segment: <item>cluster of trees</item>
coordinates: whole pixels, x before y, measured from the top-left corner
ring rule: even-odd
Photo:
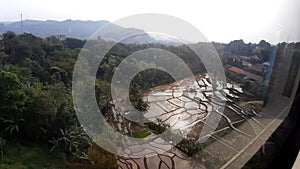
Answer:
[[[272,50],[274,50],[273,46],[269,43],[264,40],[261,40],[258,44],[250,43],[246,44],[243,40],[236,40],[232,41],[228,44],[223,44],[224,46],[224,50],[227,54],[235,56],[257,56],[259,60],[257,61],[261,63],[264,62],[269,61],[271,57],[269,56],[272,54]]]
[[[69,160],[72,159],[88,158],[93,160],[92,153],[99,150],[92,145],[90,138],[86,135],[78,121],[73,107],[71,86],[74,66],[79,53],[85,42],[85,41],[59,36],[53,36],[43,39],[26,33],[18,35],[12,32],[6,32],[1,35],[0,40],[0,138],[1,142],[0,151],[5,155],[3,148],[7,142],[14,143],[12,142],[24,143],[45,144],[49,146],[49,150],[59,150],[67,155]],[[110,89],[109,83],[105,81],[97,80],[95,87],[101,109],[107,112],[110,99],[109,95]],[[98,153],[106,155],[111,159],[112,155],[102,150]],[[114,161],[108,160],[108,162],[116,163]]]
[[[2,34],[0,44],[0,82],[0,133],[2,138],[6,140],[20,140],[24,142],[48,143],[52,140],[58,140],[65,137],[65,133],[79,127],[75,114],[71,98],[71,86],[72,72],[79,50],[80,49],[67,47],[72,39],[66,39],[57,43],[49,42],[49,39],[41,39],[30,34],[26,34],[17,35],[12,32],[7,32]],[[63,151],[70,155],[79,155],[87,149],[89,144],[89,140],[83,138],[76,138],[82,143],[80,148],[69,144],[70,148]],[[59,145],[67,144],[65,139]],[[79,135],[84,132],[81,131],[76,133]]]
[[[73,69],[79,54],[86,41],[60,36],[52,36],[43,39],[27,33],[18,35],[12,32],[5,32],[0,37],[0,134],[1,140],[6,141],[31,142],[45,144],[49,144],[49,149],[58,149],[66,153],[67,157],[86,157],[92,144],[91,140],[84,133],[78,121],[73,107],[71,86],[72,86]],[[123,44],[121,43],[113,47],[104,58],[99,66],[95,88],[98,104],[104,115],[110,112],[111,108],[110,83],[112,77],[118,65],[129,55],[140,50],[153,47],[165,49],[178,54],[192,69],[196,74],[205,71],[200,60],[196,61],[192,58],[197,58],[193,52],[186,46],[170,46],[155,44]],[[172,82],[174,79],[169,75],[162,71],[154,69],[149,69],[138,74],[133,80],[130,85],[130,98],[136,108],[140,110],[145,110],[147,106],[140,97],[143,92],[151,87]],[[94,42],[95,48],[106,46],[109,42],[100,39]],[[99,151],[103,154],[106,151]]]
[[[95,146],[83,131],[76,117],[72,101],[72,93],[71,88],[72,84],[73,70],[78,56],[86,41],[60,36],[53,36],[45,38],[40,38],[27,33],[18,35],[12,32],[5,32],[0,37],[0,143],[0,153],[5,141],[12,141],[32,142],[46,144],[53,148],[57,148],[66,153],[67,157],[86,157],[90,154],[96,154],[95,151],[108,157],[110,162],[115,162],[113,156],[95,148],[91,150]],[[111,102],[110,85],[111,79],[119,64],[129,55],[140,50],[151,48],[158,48],[167,50],[179,56],[191,69],[193,73],[204,73],[205,69],[202,63],[192,50],[185,45],[177,46],[154,44],[125,44],[119,43],[112,48],[104,57],[98,68],[97,77],[95,88],[97,101],[102,113],[106,116],[111,110]],[[146,110],[147,104],[141,99],[141,95],[148,89],[152,87],[172,82],[174,79],[165,72],[155,69],[149,69],[138,73],[130,83],[130,98],[134,106],[140,110]],[[237,54],[242,54],[247,56],[254,54],[246,50],[239,51],[241,45],[247,48],[250,46],[238,41],[234,41],[226,47],[220,43],[217,48]],[[105,48],[110,42],[99,39],[92,42],[95,48]],[[268,43],[262,42],[258,45],[267,50],[270,47]],[[96,64],[92,61],[87,61],[87,65]],[[87,53],[91,53],[88,48],[83,50]],[[182,149],[190,149],[183,145]],[[144,64],[153,64],[144,62]],[[264,53],[262,49],[260,53]]]

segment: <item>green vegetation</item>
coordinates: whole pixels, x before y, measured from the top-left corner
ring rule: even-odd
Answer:
[[[156,122],[152,122],[146,123],[147,128],[153,133],[159,135],[157,134],[161,134],[166,131],[166,129],[170,127],[170,126],[158,119],[155,120],[158,122],[154,123]]]
[[[91,141],[87,136],[78,122],[72,102],[72,92],[71,90],[73,71],[78,55],[86,41],[70,38],[65,38],[65,36],[51,36],[44,39],[26,33],[18,35],[12,32],[5,32],[0,37],[0,138],[0,151],[3,156],[4,161],[12,161],[16,165],[11,168],[24,168],[28,167],[21,161],[24,160],[30,162],[29,157],[14,159],[10,150],[13,144],[17,144],[17,140],[23,143],[33,143],[42,147],[49,147],[47,152],[50,154],[58,151],[64,153],[67,159],[84,159],[91,160]],[[204,67],[200,66],[201,62],[190,49],[185,46],[170,46],[154,44],[118,44],[109,51],[102,61],[99,66],[95,88],[97,102],[101,111],[104,116],[108,116],[111,111],[111,106],[110,81],[118,65],[129,55],[140,50],[153,47],[161,48],[178,54],[192,69],[195,73],[204,71]],[[142,94],[147,90],[152,87],[172,82],[174,79],[169,75],[162,71],[154,69],[149,69],[139,73],[131,82],[130,87],[130,98],[132,103],[138,110],[145,111],[148,106],[142,99]],[[94,45],[95,49],[103,49],[110,43],[100,39],[96,41],[91,41]],[[89,68],[93,66],[96,60],[83,60],[85,68],[82,67],[82,73],[88,74]],[[151,133],[146,129],[139,131],[133,132],[134,137],[143,138]],[[160,125],[148,125],[157,131],[162,133]],[[85,48],[81,54],[85,55],[94,51],[90,49]],[[48,168],[33,164],[30,168]],[[133,66],[139,65],[132,61]],[[36,156],[30,156],[33,161]],[[29,152],[34,151],[27,147]],[[104,157],[107,152],[103,151]],[[191,58],[196,59],[191,62]],[[146,62],[142,64],[150,64]],[[39,158],[43,158],[42,154]]]
[[[0,130],[1,144],[0,149],[3,155],[3,160],[14,164],[13,168],[47,168],[47,166],[42,167],[38,164],[30,164],[30,161],[39,160],[47,165],[54,158],[42,156],[47,153],[51,155],[49,144],[58,150],[65,153],[68,158],[74,156],[83,156],[89,146],[90,141],[80,127],[75,115],[71,97],[71,82],[73,69],[79,50],[67,48],[63,45],[62,41],[57,39],[57,43],[48,42],[48,40],[39,38],[30,34],[26,34],[17,35],[12,32],[6,32],[0,38],[0,113]],[[36,154],[28,157],[20,155],[17,159],[13,157],[14,155],[13,148],[16,140],[26,143],[34,143],[42,146],[37,146],[37,151],[31,150],[30,146],[25,150],[29,153]],[[62,167],[48,166],[48,168],[64,168]],[[19,146],[21,152],[25,154],[21,146]],[[0,168],[9,168],[9,164]],[[27,161],[31,166],[23,164]],[[38,149],[43,146],[48,148],[42,148],[43,150]],[[40,154],[40,158],[36,157]],[[61,166],[65,166],[64,162]]]
[[[0,144],[0,168],[26,169],[55,168],[66,168],[65,161],[79,161],[83,159],[94,163],[96,168],[115,168],[116,162],[115,156],[101,149],[95,147],[83,130],[77,119],[72,100],[72,79],[74,66],[81,50],[83,55],[90,54],[98,49],[105,49],[111,42],[100,39],[88,42],[94,44],[92,49],[82,48],[86,41],[60,36],[51,36],[44,39],[26,33],[18,35],[12,32],[5,32],[0,37]],[[191,69],[193,73],[205,73],[205,68],[199,58],[185,45],[177,46],[154,44],[120,44],[114,46],[104,57],[98,68],[95,89],[97,102],[103,115],[108,117],[111,112],[111,79],[118,66],[126,57],[135,52],[149,48],[158,48],[167,50],[179,56]],[[173,78],[165,72],[155,69],[147,69],[136,75],[130,84],[129,93],[132,104],[140,111],[144,111],[149,107],[142,99],[143,93],[153,87],[173,82]],[[134,137],[143,138],[151,133],[159,134],[165,131],[168,125],[158,121],[158,123],[151,123],[145,124],[146,129],[132,132]],[[248,48],[254,46],[247,45],[240,49],[238,45],[246,45],[239,41],[231,43],[228,47],[226,44],[217,44],[226,49],[224,53],[252,55]],[[190,140],[184,140],[177,147],[191,156],[201,150],[201,146]],[[97,58],[83,61],[81,73],[89,75],[89,69],[96,65]],[[262,61],[268,60],[267,53],[269,46],[262,41],[259,56]],[[256,93],[261,84],[245,84],[245,87]],[[136,60],[128,64],[134,66],[149,64],[155,64],[144,62],[138,65]],[[205,50],[208,43],[199,43]],[[124,76],[125,81],[129,78]]]
[[[22,145],[18,143],[7,143],[4,149],[4,154],[0,161],[0,168],[3,169],[42,169],[40,168],[49,169],[62,169],[66,168],[65,162],[66,158],[64,154],[59,152],[50,152],[48,147],[43,146],[39,145]]]
[[[195,140],[187,139],[183,139],[180,143],[176,145],[177,148],[185,153],[189,156],[192,156],[200,152],[203,148],[203,144],[199,143],[198,144]]]
[[[91,162],[87,167],[87,168],[92,169],[113,169],[117,168],[117,157],[114,155],[102,149],[102,148],[95,144],[92,144],[88,151],[87,155]]]
[[[152,133],[147,130],[142,130],[138,131],[132,132],[132,136],[136,138],[144,138],[151,134]]]

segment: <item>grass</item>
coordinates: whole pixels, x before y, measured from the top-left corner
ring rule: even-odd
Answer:
[[[8,141],[4,148],[4,153],[2,157],[0,157],[0,168],[3,169],[65,169],[66,167],[64,154],[57,152],[50,152],[48,147],[46,146],[27,146],[14,143],[10,143]]]
[[[152,133],[147,130],[142,130],[138,131],[132,132],[132,136],[136,138],[144,138],[151,134]]]

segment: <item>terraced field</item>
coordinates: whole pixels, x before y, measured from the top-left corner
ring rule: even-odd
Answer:
[[[154,133],[146,134],[144,140],[150,141],[144,144],[128,147],[122,150],[127,154],[128,158],[120,157],[118,159],[119,168],[160,168],[202,168],[219,167],[227,161],[243,147],[262,130],[263,126],[256,118],[262,117],[259,113],[261,106],[261,102],[255,100],[243,92],[242,88],[235,84],[227,83],[225,87],[221,90],[211,84],[210,79],[207,75],[199,75],[194,78],[189,78],[167,85],[156,87],[145,93],[143,100],[148,103],[149,107],[147,112],[143,116],[154,123],[164,123],[170,131],[177,134],[181,134],[182,138],[189,140],[193,140],[196,144],[201,144],[204,149],[191,157],[176,147],[172,146],[174,143]],[[135,130],[145,131],[146,127],[142,124],[132,122],[126,118],[126,112],[132,111],[121,104],[119,104],[113,108],[114,124],[119,131],[122,131],[129,136],[138,131]]]

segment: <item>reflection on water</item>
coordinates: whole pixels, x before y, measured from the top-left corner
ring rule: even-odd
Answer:
[[[178,130],[189,140],[193,140],[203,145],[203,150],[190,156],[177,147],[168,147],[161,138],[157,138],[155,134],[151,134],[144,139],[150,139],[155,138],[153,143],[149,145],[144,145],[126,148],[126,152],[130,158],[123,158],[119,157],[118,164],[121,168],[175,168],[209,168],[218,165],[222,165],[235,154],[262,130],[263,125],[255,119],[261,117],[260,110],[262,102],[256,100],[252,97],[244,93],[241,87],[236,84],[228,83],[223,90],[213,91],[213,87],[208,76],[203,76],[199,75],[194,78],[189,78],[167,85],[156,87],[145,93],[143,100],[149,104],[149,110],[143,115],[148,119],[156,123],[158,121],[168,125],[171,130]],[[131,133],[140,130],[144,127],[136,123],[126,122],[126,118],[121,118],[123,113],[119,107],[114,108],[114,123],[118,123],[118,130],[123,131],[126,127],[126,133]],[[214,118],[214,114],[220,116],[216,129],[206,121],[210,116]],[[143,158],[135,158],[137,154],[146,156]],[[225,102],[225,108],[223,112],[221,106]],[[203,133],[204,128],[209,129]],[[169,150],[163,153],[163,150]]]

